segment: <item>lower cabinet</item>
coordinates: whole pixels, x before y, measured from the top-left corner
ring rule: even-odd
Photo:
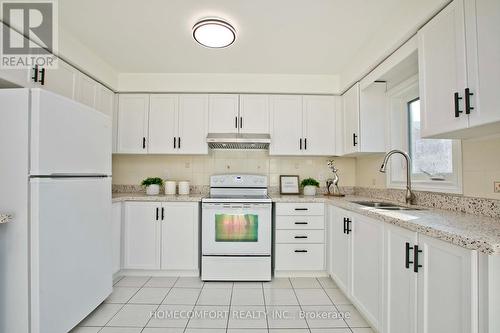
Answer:
[[[122,228],[122,202],[116,202],[112,204],[112,211],[111,230],[112,236],[111,240],[112,246],[112,273],[115,274],[120,271],[121,267],[121,250]]]
[[[124,219],[123,268],[127,269],[168,270],[198,270],[198,203],[184,202],[125,202]]]

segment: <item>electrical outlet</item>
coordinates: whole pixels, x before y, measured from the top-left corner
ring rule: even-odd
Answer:
[[[500,181],[495,181],[494,184],[494,192],[496,193],[500,193]]]

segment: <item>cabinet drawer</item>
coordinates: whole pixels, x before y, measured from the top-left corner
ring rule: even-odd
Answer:
[[[324,244],[276,244],[275,261],[275,270],[324,270]]]
[[[283,229],[324,229],[324,216],[276,216],[276,230]]]
[[[298,230],[276,230],[276,243],[291,243],[295,244],[308,243],[324,243],[324,230],[302,230],[296,229]]]
[[[313,216],[324,215],[324,203],[276,203],[276,215],[302,215]]]

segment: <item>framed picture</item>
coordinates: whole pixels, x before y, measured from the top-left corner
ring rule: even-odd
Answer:
[[[299,176],[297,175],[280,175],[280,194],[298,194],[300,193],[299,188]]]

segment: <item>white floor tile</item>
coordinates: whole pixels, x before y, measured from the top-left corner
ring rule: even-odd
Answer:
[[[314,278],[302,277],[298,277],[296,278],[292,278],[290,279],[293,286],[293,288],[302,288],[300,289],[307,288],[321,288],[321,286],[318,281]]]
[[[231,289],[233,286],[233,282],[205,282],[203,288],[206,289]]]
[[[112,294],[105,300],[105,303],[127,303],[132,297],[135,294],[139,291],[140,287],[114,287],[113,290]]]
[[[174,287],[179,288],[202,288],[204,283],[203,282],[199,277],[180,277],[176,282],[174,286]]]
[[[337,307],[340,312],[349,313],[349,319],[347,316],[346,319],[345,319],[350,328],[369,328],[370,326],[361,315],[353,305],[338,305]]]
[[[262,282],[234,282],[234,289],[261,289],[262,287]]]
[[[336,308],[332,305],[333,306],[303,306],[302,309],[306,318],[307,323],[310,328],[346,328],[348,327],[342,316],[339,313]]]
[[[189,320],[187,328],[226,328],[228,320],[229,314],[229,306],[196,306],[194,309],[194,317]]]
[[[228,328],[233,329],[254,328],[267,329],[266,311],[264,306],[232,306],[230,310]]]
[[[318,280],[322,287],[326,289],[329,288],[329,289],[333,289],[338,288],[337,284],[329,277],[319,277]]]
[[[229,329],[228,328],[227,333],[268,333],[268,330],[266,329]]]
[[[146,277],[126,276],[118,282],[115,286],[120,287],[142,287],[150,278],[151,277]]]
[[[300,305],[331,305],[333,304],[323,289],[295,289],[296,294]]]
[[[98,333],[141,333],[142,329],[141,327],[134,328],[128,327],[105,327]]]
[[[142,288],[130,299],[129,303],[138,304],[160,304],[165,298],[165,297],[170,290],[170,288]]]
[[[269,282],[263,282],[263,288],[267,289],[268,288],[292,288],[292,286],[288,278],[273,278],[273,280]]]
[[[330,328],[326,329],[311,329],[311,333],[352,333],[350,329],[346,328]]]
[[[297,298],[293,289],[283,289],[271,288],[269,289],[264,289],[265,299],[265,305],[298,305]]]
[[[143,329],[142,333],[184,333],[184,328],[157,328],[147,327]]]
[[[101,327],[77,327],[75,328],[68,333],[98,333],[101,329]]]
[[[370,328],[352,328],[353,333],[376,333]]]
[[[201,291],[201,289],[183,288],[172,288],[163,302],[163,304],[173,304],[194,305],[196,302]]]
[[[324,289],[327,294],[335,305],[345,304],[350,305],[351,303],[340,289]]]
[[[161,287],[159,288],[173,287],[178,278],[176,277],[153,277],[143,286],[146,287]]]
[[[188,313],[194,308],[194,305],[160,305],[151,318],[146,327],[167,328],[179,328],[184,329],[186,326],[189,319]]]
[[[187,328],[184,333],[224,333],[227,331],[224,329],[217,329],[195,328]]]
[[[309,333],[311,332],[307,329],[269,329],[269,333]]]
[[[112,319],[106,326],[123,327],[145,327],[151,316],[151,313],[157,309],[157,305],[148,305],[130,304],[126,304]]]
[[[199,305],[229,305],[231,301],[231,297],[232,289],[202,289],[201,293],[196,304]]]
[[[123,304],[107,304],[102,304],[84,319],[78,326],[103,326],[122,308]]]
[[[307,324],[305,319],[301,318],[300,314],[301,310],[299,306],[273,306],[267,307],[266,305],[266,309],[268,316],[268,322],[269,328],[307,328]]]
[[[240,305],[264,305],[264,298],[262,289],[233,289],[232,297],[231,301],[231,305],[239,306]]]

